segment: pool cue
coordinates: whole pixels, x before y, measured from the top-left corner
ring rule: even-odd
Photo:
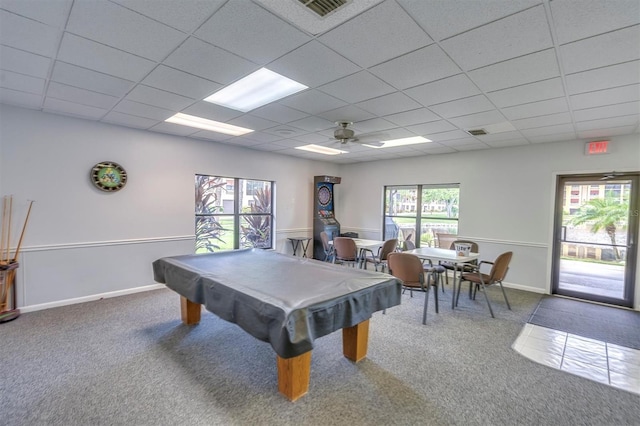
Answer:
[[[6,259],[7,263],[10,263],[10,238],[11,232],[12,210],[12,194],[9,199],[9,217],[7,229],[7,238],[6,255]]]
[[[17,262],[19,255],[23,239],[26,229],[32,207],[34,202],[32,199],[29,204],[29,205],[21,233],[12,262]],[[17,268],[16,269],[10,270],[6,279],[7,281],[7,287],[4,299],[4,306],[6,306],[8,297],[9,283],[11,283],[12,288],[13,304],[13,308],[15,311],[17,301],[15,289],[13,285]]]

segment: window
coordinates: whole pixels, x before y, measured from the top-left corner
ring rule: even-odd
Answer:
[[[195,175],[195,219],[196,253],[202,253],[244,248],[272,248],[273,211],[273,194],[274,182],[221,177],[217,176]]]
[[[457,234],[458,230],[459,198],[459,184],[449,184],[447,185],[429,185],[389,186],[385,187],[384,202],[384,239],[397,238],[401,241],[407,239],[413,240],[417,247],[435,245],[434,238],[436,233],[444,233]]]

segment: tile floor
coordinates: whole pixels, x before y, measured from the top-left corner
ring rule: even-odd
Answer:
[[[527,323],[512,346],[520,354],[538,363],[577,375],[640,395],[640,350],[625,347],[587,338],[572,334]]]

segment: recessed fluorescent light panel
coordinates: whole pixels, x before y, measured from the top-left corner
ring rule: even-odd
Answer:
[[[433,142],[430,140],[420,136],[415,136],[417,137],[413,137],[391,140],[385,141],[381,141],[381,146],[370,145],[368,144],[362,144],[366,146],[373,148],[385,148],[401,146],[405,145],[420,144],[422,143]]]
[[[265,68],[261,69],[222,89],[203,100],[243,112],[247,112],[254,109],[303,90],[308,87]]]
[[[178,113],[173,116],[165,120],[167,122],[192,127],[206,130],[230,135],[234,136],[238,136],[253,132],[253,130],[215,121],[199,117],[181,113]]]
[[[336,155],[344,153],[348,153],[348,151],[341,150],[323,146],[312,144],[303,146],[295,147],[295,149],[303,150],[327,155]]]

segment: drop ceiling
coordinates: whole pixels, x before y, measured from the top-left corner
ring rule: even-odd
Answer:
[[[353,0],[321,20],[296,0],[0,0],[0,103],[106,123],[341,164],[573,140],[580,142],[638,133],[640,114],[640,0]],[[308,86],[306,90],[246,113],[202,101],[206,97],[263,66]],[[331,139],[337,121],[351,121],[356,135],[385,134],[387,139],[424,135],[433,143],[378,149],[351,142],[343,146]],[[178,111],[255,130],[239,138],[164,122]],[[305,144],[323,145],[349,151],[334,157],[294,149]],[[467,130],[485,129],[486,135],[471,136]]]

